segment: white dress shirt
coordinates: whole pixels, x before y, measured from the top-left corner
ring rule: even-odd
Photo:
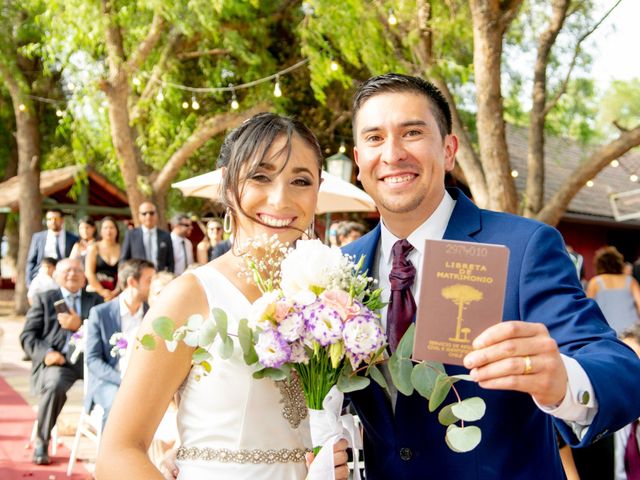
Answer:
[[[155,227],[151,229],[142,226],[141,230],[143,234],[143,242],[147,259],[151,262],[157,267],[157,228]]]
[[[143,304],[141,304],[137,311],[133,315],[130,311],[125,299],[126,294],[120,294],[118,297],[120,318],[121,322],[121,330],[127,342],[127,348],[124,355],[119,358],[118,368],[121,373],[121,376],[124,375],[128,361],[135,344],[136,335],[143,318],[144,310]]]
[[[53,232],[51,230],[47,230],[47,234],[45,244],[43,258],[46,257],[56,258],[56,259],[60,260],[65,257],[66,233],[63,228],[57,235]],[[59,258],[58,251],[56,248],[56,242],[61,256]]]
[[[193,249],[191,241],[188,239],[180,236],[173,232],[171,232],[174,260],[174,273],[178,275],[182,274],[186,269],[190,265],[194,262],[193,257]],[[186,258],[185,255],[185,250],[186,252]]]
[[[576,360],[561,354],[568,376],[567,390],[564,399],[560,405],[548,407],[536,404],[541,410],[566,422],[579,438],[583,437],[597,412],[597,402],[592,385],[586,373]],[[417,305],[420,297],[415,293],[420,291],[422,272],[418,266],[422,265],[426,239],[439,240],[443,239],[446,229],[455,206],[455,202],[446,190],[444,197],[432,215],[406,238],[414,248],[406,257],[417,269],[416,280],[411,290]],[[376,258],[378,285],[382,290],[381,299],[385,302],[389,302],[390,292],[389,276],[392,266],[392,248],[396,241],[401,240],[388,230],[382,220],[380,246]],[[386,330],[386,324],[387,306],[381,310],[382,327]],[[589,394],[589,401],[586,405],[580,404],[580,398],[584,398],[585,391]]]

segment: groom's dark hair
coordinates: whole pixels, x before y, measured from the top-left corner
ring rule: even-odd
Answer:
[[[452,133],[452,117],[448,102],[436,86],[422,78],[395,73],[389,73],[368,79],[358,88],[354,95],[352,109],[352,123],[354,143],[357,139],[356,125],[358,112],[366,101],[376,95],[384,93],[400,93],[405,92],[414,93],[425,96],[428,100],[442,138]]]

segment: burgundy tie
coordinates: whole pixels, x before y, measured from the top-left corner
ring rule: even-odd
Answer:
[[[626,447],[625,449],[624,462],[628,480],[640,480],[640,453],[636,434],[639,421],[635,420],[632,424]]]
[[[411,288],[414,282],[416,270],[412,263],[407,259],[407,255],[415,248],[405,239],[396,242],[392,249],[393,260],[392,269],[389,277],[391,288],[390,302],[387,313],[387,333],[389,345],[392,352],[396,350],[398,344],[404,334],[414,319],[416,311],[416,306],[414,298],[411,292]]]

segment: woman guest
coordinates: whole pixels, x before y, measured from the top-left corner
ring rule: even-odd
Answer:
[[[589,281],[587,288],[587,296],[596,300],[611,327],[619,334],[639,321],[640,301],[640,285],[633,277],[624,273],[624,259],[621,253],[613,246],[607,246],[596,251],[594,262],[596,270],[596,276]]]
[[[74,245],[70,253],[70,258],[80,258],[84,264],[89,247],[95,243],[96,226],[94,221],[88,217],[83,217],[79,222],[78,226],[79,240]]]
[[[120,256],[119,231],[116,221],[111,217],[104,217],[101,222],[100,227],[100,240],[91,245],[86,256],[85,267],[85,272],[90,288],[103,297],[105,301],[109,301],[119,293],[116,288],[117,280],[118,261]]]
[[[206,228],[206,234],[203,240],[199,242],[196,248],[196,259],[199,264],[205,264],[213,259],[213,251],[216,246],[224,241],[223,238],[223,224],[218,220],[213,219],[208,222]]]

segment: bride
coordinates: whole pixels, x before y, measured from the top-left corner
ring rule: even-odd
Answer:
[[[245,365],[239,345],[229,360],[219,358],[216,343],[210,352],[214,356],[211,374],[199,378],[191,369],[192,348],[181,343],[174,353],[169,353],[163,344],[150,351],[139,348],[135,350],[111,412],[102,440],[96,471],[98,479],[141,479],[164,478],[147,457],[147,451],[157,427],[174,393],[180,391],[178,426],[182,444],[176,459],[180,479],[303,480],[307,471],[305,456],[310,446],[305,402],[299,384],[252,378],[252,367]],[[146,316],[138,336],[151,332],[151,321],[160,316],[169,316],[181,327],[192,314],[208,316],[213,307],[223,308],[229,318],[229,332],[234,333],[241,318],[246,318],[250,306],[261,294],[258,288],[239,274],[243,269],[242,246],[248,239],[276,234],[281,241],[293,243],[312,225],[319,190],[322,155],[317,139],[306,126],[295,120],[264,112],[245,122],[227,137],[221,151],[219,165],[225,167],[222,186],[227,208],[224,227],[233,234],[234,246],[228,253],[199,268],[190,271],[172,282]],[[334,458],[336,478],[347,478],[345,442],[336,443]]]

